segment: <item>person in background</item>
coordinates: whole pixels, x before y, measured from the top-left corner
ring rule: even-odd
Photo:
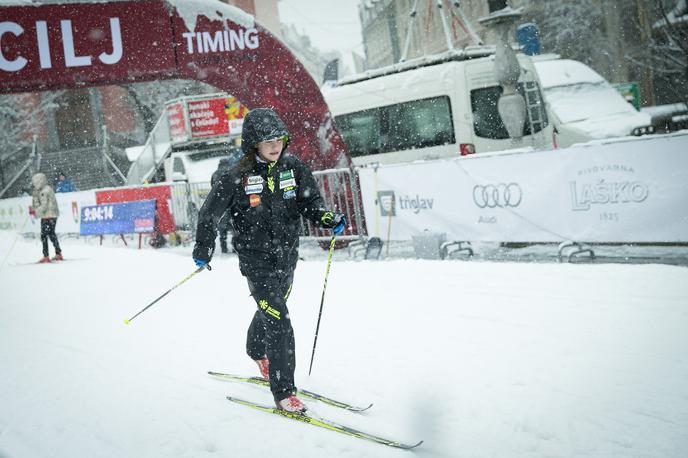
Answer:
[[[289,135],[284,123],[272,109],[258,108],[249,112],[243,123],[242,138],[243,157],[231,170],[222,174],[209,193],[199,213],[193,259],[198,267],[205,267],[211,260],[215,247],[217,221],[226,213],[231,222],[233,246],[238,255],[240,271],[247,279],[249,290],[258,307],[248,330],[246,349],[248,356],[256,362],[262,375],[269,383],[277,409],[304,413],[308,408],[296,395],[294,376],[296,360],[294,334],[287,305],[298,257],[299,236],[302,232],[301,215],[321,227],[333,229],[335,234],[340,234],[346,226],[345,216],[326,209],[315,179],[307,166],[288,151]]]
[[[44,173],[37,173],[32,178],[33,189],[32,204],[29,210],[30,214],[41,220],[41,236],[43,256],[38,263],[50,263],[48,239],[52,242],[55,250],[55,255],[52,259],[56,261],[63,260],[61,249],[55,231],[56,224],[59,213],[58,205],[55,194]]]
[[[73,183],[71,179],[67,178],[63,171],[58,171],[58,179],[56,185],[55,192],[63,193],[66,192],[73,192],[78,191],[76,187]]]
[[[227,241],[227,237],[229,229],[229,219],[226,214],[222,216],[218,223],[218,232],[221,248],[221,252],[225,254],[229,252]],[[213,174],[211,178],[211,186],[214,186],[219,180],[223,173],[231,169],[232,164],[229,158],[223,158],[219,161],[217,170]]]

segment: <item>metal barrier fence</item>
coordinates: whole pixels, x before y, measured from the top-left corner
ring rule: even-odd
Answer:
[[[344,213],[348,220],[348,228],[337,238],[347,240],[358,239],[366,235],[361,198],[357,175],[349,169],[330,169],[332,170],[316,171],[313,174],[317,182],[326,207],[340,213]],[[199,183],[176,183],[171,186],[172,209],[176,224],[178,229],[190,231],[195,234],[198,212],[211,188],[209,181]],[[310,239],[325,240],[331,238],[331,230],[327,230],[316,227],[312,222],[302,218],[303,236]]]

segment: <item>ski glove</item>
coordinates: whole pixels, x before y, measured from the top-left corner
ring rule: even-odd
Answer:
[[[198,268],[205,267],[208,263],[208,261],[206,260],[199,259],[194,257],[193,260]]]
[[[341,219],[339,223],[333,228],[333,232],[335,235],[339,235],[343,233],[346,227],[347,222],[345,216],[341,214]]]
[[[346,226],[346,220],[345,215],[341,214],[336,214],[332,212],[328,211],[321,216],[321,220],[323,227],[329,228],[333,229],[334,235],[340,235],[345,230]]]

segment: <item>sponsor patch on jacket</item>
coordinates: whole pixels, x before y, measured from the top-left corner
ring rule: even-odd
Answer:
[[[280,172],[280,177],[279,188],[282,189],[296,186],[296,181],[295,181],[293,169],[291,169]]]
[[[256,194],[251,194],[249,197],[250,206],[252,207],[256,207],[261,204],[261,199],[260,195]]]
[[[263,184],[252,184],[254,185],[249,185],[245,186],[245,193],[248,194],[257,194],[262,193],[263,189]]]
[[[295,189],[291,188],[291,189],[285,191],[283,195],[283,199],[291,199],[296,197],[296,193]]]
[[[246,181],[246,185],[250,185],[263,184],[264,180],[262,176],[258,175],[256,176],[248,176]]]

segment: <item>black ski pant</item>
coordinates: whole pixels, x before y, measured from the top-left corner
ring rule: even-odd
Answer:
[[[48,258],[49,254],[49,249],[48,240],[49,238],[54,247],[56,255],[61,254],[61,250],[59,244],[58,239],[56,235],[55,230],[57,218],[41,218],[41,238],[43,255]]]
[[[250,292],[257,304],[258,308],[248,329],[246,347],[248,356],[255,360],[261,359],[267,356],[269,360],[269,371],[270,385],[275,401],[279,401],[291,395],[296,393],[294,374],[296,361],[294,332],[291,324],[286,302],[290,292],[293,279],[293,271],[286,273],[247,277]]]
[[[223,253],[227,253],[229,252],[227,242],[228,233],[228,229],[224,227],[224,230],[221,229],[217,232],[219,232],[219,236],[221,248],[221,252]]]
[[[223,253],[228,253],[229,251],[227,243],[228,234],[229,228],[229,224],[227,215],[224,215],[218,224],[218,233],[220,241],[221,251]]]

